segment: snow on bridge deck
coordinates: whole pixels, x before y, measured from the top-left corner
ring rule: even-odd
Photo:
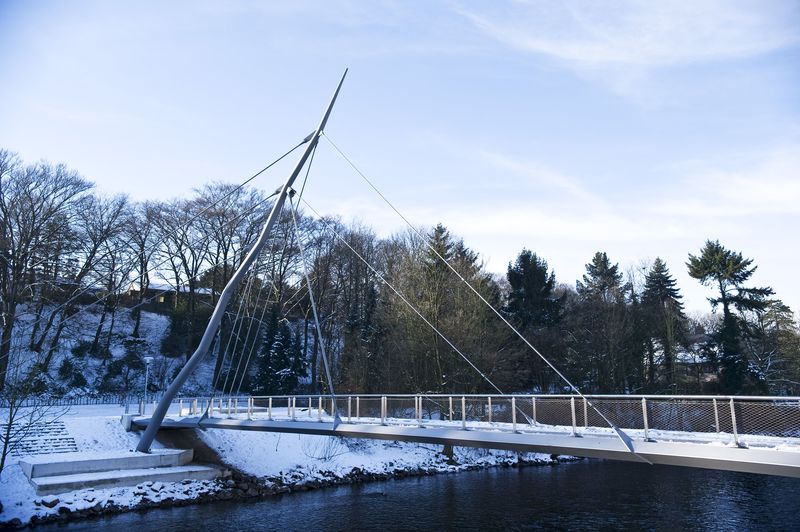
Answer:
[[[740,398],[664,397],[648,397],[612,396],[591,396],[586,404],[576,407],[575,397],[537,396],[495,397],[494,402],[486,396],[380,396],[338,397],[337,409],[345,420],[335,427],[326,407],[331,398],[316,396],[292,397],[216,399],[210,416],[201,420],[200,414],[208,408],[209,399],[183,399],[162,424],[163,429],[194,428],[258,431],[403,441],[633,461],[796,477],[800,477],[800,423],[794,424],[795,418],[800,419],[800,402],[795,398]],[[665,430],[650,427],[647,412],[662,426],[666,427],[662,411],[667,400],[684,415],[670,417],[672,425],[704,427],[704,417],[710,416],[714,431]],[[632,438],[633,454],[612,429],[594,423],[589,410],[598,405]],[[635,405],[642,420],[638,425],[630,416],[630,405]],[[141,428],[148,426],[149,418],[143,417],[132,422]],[[423,407],[423,399],[444,408],[437,410]],[[379,411],[367,407],[370,401],[380,401]],[[389,400],[394,399],[394,416],[390,415]],[[743,422],[757,411],[759,423],[752,419]],[[713,412],[707,411],[706,406],[713,406]],[[627,418],[628,424],[617,421]]]

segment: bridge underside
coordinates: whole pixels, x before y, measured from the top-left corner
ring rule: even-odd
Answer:
[[[183,429],[192,428],[240,430],[389,440],[530,452],[629,461],[640,461],[644,458],[653,464],[682,466],[794,477],[800,478],[800,452],[764,446],[743,448],[731,445],[677,441],[647,441],[638,438],[632,442],[636,454],[631,453],[617,436],[610,434],[585,434],[579,437],[561,433],[512,432],[441,427],[422,427],[411,425],[340,424],[334,429],[333,424],[328,422],[225,419],[221,418],[206,418],[199,425],[197,417],[164,419],[161,429]],[[133,425],[143,429],[150,423],[148,417],[133,420]]]

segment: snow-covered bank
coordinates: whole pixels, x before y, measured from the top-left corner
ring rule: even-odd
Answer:
[[[0,526],[21,526],[49,520],[72,519],[139,509],[247,497],[260,497],[333,485],[386,479],[395,477],[452,472],[501,465],[557,463],[548,455],[515,453],[455,447],[452,460],[442,454],[442,446],[371,440],[349,440],[331,437],[215,430],[197,431],[200,440],[217,454],[222,462],[233,470],[232,477],[224,480],[169,483],[148,482],[132,487],[82,490],[45,497],[37,496],[13,456],[0,478]],[[99,407],[77,407],[62,419],[80,451],[88,453],[134,448],[138,438],[136,434],[124,432],[115,407],[110,407],[106,415],[100,415]]]

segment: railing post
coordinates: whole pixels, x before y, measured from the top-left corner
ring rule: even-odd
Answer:
[[[254,400],[252,396],[248,396],[247,407],[247,419],[250,420],[252,419],[253,408],[253,404]]]
[[[584,396],[583,401],[583,406],[584,424],[584,428],[588,428],[588,402],[586,398]]]
[[[492,399],[490,395],[488,398],[488,422],[491,423],[492,423]]]
[[[356,418],[359,419],[360,417],[360,398],[358,395],[356,398]]]
[[[229,397],[228,400],[227,411],[227,415],[230,416],[231,416],[232,410],[232,397]]]
[[[647,407],[646,398],[642,398],[642,413],[643,417],[644,437],[645,441],[650,441],[648,434],[649,427],[648,424],[648,420]]]
[[[381,424],[384,425],[386,424],[386,396],[382,396],[381,399]]]
[[[191,405],[192,411],[192,415],[197,416],[198,414],[198,402],[197,398],[194,398],[192,402],[192,407]]]
[[[268,401],[268,420],[273,421],[272,412],[273,398],[269,396]]]
[[[532,421],[535,426],[537,424],[536,415],[536,397],[532,395]]]
[[[453,417],[453,403],[452,396],[450,396],[449,399],[449,421],[451,421],[452,423]]]
[[[734,405],[734,399],[730,397],[730,408],[732,424],[732,428],[734,437],[734,442],[737,446],[741,447],[738,436],[737,424]]]
[[[720,431],[720,425],[718,409],[716,397],[712,399],[713,404],[715,421],[715,425],[716,431],[719,435]]]
[[[515,397],[512,396],[511,400],[512,416],[512,428],[513,432],[517,433],[516,412],[516,401]]]
[[[352,415],[351,417],[352,409],[352,397],[348,395],[347,404],[347,411],[348,423],[352,423]]]
[[[570,398],[571,411],[572,425],[572,435],[577,437],[576,420],[575,401],[574,396]]]
[[[139,414],[140,416],[144,416],[145,414],[145,405],[144,400],[140,400],[139,403]]]
[[[183,399],[180,399],[179,402],[179,417],[182,417],[183,415]]]
[[[422,408],[423,400],[422,396],[418,396],[417,398],[418,406],[418,423],[419,427],[423,427],[422,420]]]
[[[320,396],[318,400],[318,420],[321,421],[322,419],[322,415],[323,403],[322,405],[323,400],[321,396]]]
[[[291,411],[291,417],[292,421],[296,421],[296,397],[292,396],[291,399],[292,406]]]
[[[465,397],[463,396],[461,397],[462,419],[462,429],[466,431],[466,404]]]

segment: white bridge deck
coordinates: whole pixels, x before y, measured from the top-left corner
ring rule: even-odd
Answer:
[[[163,429],[194,428],[258,431],[405,441],[622,460],[787,476],[800,477],[800,398],[745,398],[678,396],[594,396],[585,401],[568,396],[419,396],[338,396],[336,406],[343,422],[334,428],[330,397],[314,396],[179,399],[162,425]],[[598,414],[592,416],[595,407],[631,437],[633,454]],[[148,417],[133,420],[135,426],[143,428],[149,424]],[[207,410],[211,415],[200,419]]]

